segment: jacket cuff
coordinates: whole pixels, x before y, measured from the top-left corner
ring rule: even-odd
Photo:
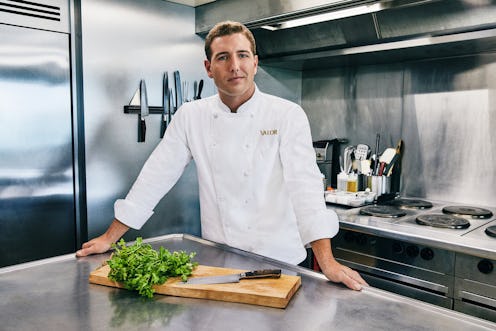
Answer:
[[[334,211],[328,210],[324,210],[317,215],[311,216],[312,220],[308,222],[304,222],[305,227],[300,226],[300,234],[303,244],[306,245],[316,240],[327,238],[332,238],[338,233],[339,229],[339,220],[337,215]]]
[[[122,199],[118,199],[114,204],[114,215],[117,220],[129,227],[134,229],[139,230],[153,214],[153,210],[145,209],[139,206],[131,201]]]

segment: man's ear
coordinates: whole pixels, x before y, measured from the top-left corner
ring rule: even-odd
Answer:
[[[210,69],[211,65],[210,61],[207,59],[204,60],[204,64],[208,77],[211,78],[212,78],[212,74]]]

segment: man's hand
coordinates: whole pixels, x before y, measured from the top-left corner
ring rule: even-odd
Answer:
[[[337,283],[342,283],[352,290],[361,290],[363,285],[368,285],[359,274],[359,273],[346,266],[343,265],[336,261],[334,257],[333,257],[330,239],[320,239],[311,243],[312,249],[319,265],[324,275],[330,280]]]
[[[76,252],[76,257],[81,257],[93,254],[103,253],[108,251],[111,247],[112,243],[114,243],[125,234],[125,232],[130,228],[116,219],[115,218],[105,233],[100,236],[93,239],[83,244],[81,249]]]
[[[361,290],[363,285],[368,285],[362,278],[359,273],[346,266],[343,265],[333,259],[328,264],[326,271],[322,270],[325,276],[330,280],[337,283],[342,283],[351,289],[356,290]]]
[[[79,257],[87,256],[93,254],[103,253],[108,251],[111,247],[112,242],[108,242],[105,238],[104,235],[102,235],[87,242],[82,245],[82,249],[81,249],[76,252],[76,256]]]

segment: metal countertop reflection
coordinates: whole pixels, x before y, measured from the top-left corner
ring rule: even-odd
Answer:
[[[129,330],[260,330],[355,330],[364,328],[363,321],[367,320],[366,329],[385,330],[447,330],[452,329],[475,330],[489,330],[495,328],[496,324],[369,287],[358,293],[327,281],[323,275],[307,269],[290,265],[188,235],[177,234],[158,237],[147,240],[155,249],[162,246],[172,251],[181,250],[198,252],[194,260],[206,265],[244,269],[281,268],[283,273],[302,276],[302,285],[290,302],[286,309],[270,308],[245,304],[157,295],[151,300],[143,299],[133,292],[125,290],[90,284],[88,280],[89,273],[109,258],[109,253],[77,259],[71,255],[0,269],[0,316],[3,330],[61,329],[68,330],[106,330],[110,329]]]

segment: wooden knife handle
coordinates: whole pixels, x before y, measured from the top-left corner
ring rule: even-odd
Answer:
[[[243,279],[264,278],[280,278],[281,274],[281,270],[279,269],[266,269],[264,270],[259,270],[249,271],[242,274],[241,278]]]

